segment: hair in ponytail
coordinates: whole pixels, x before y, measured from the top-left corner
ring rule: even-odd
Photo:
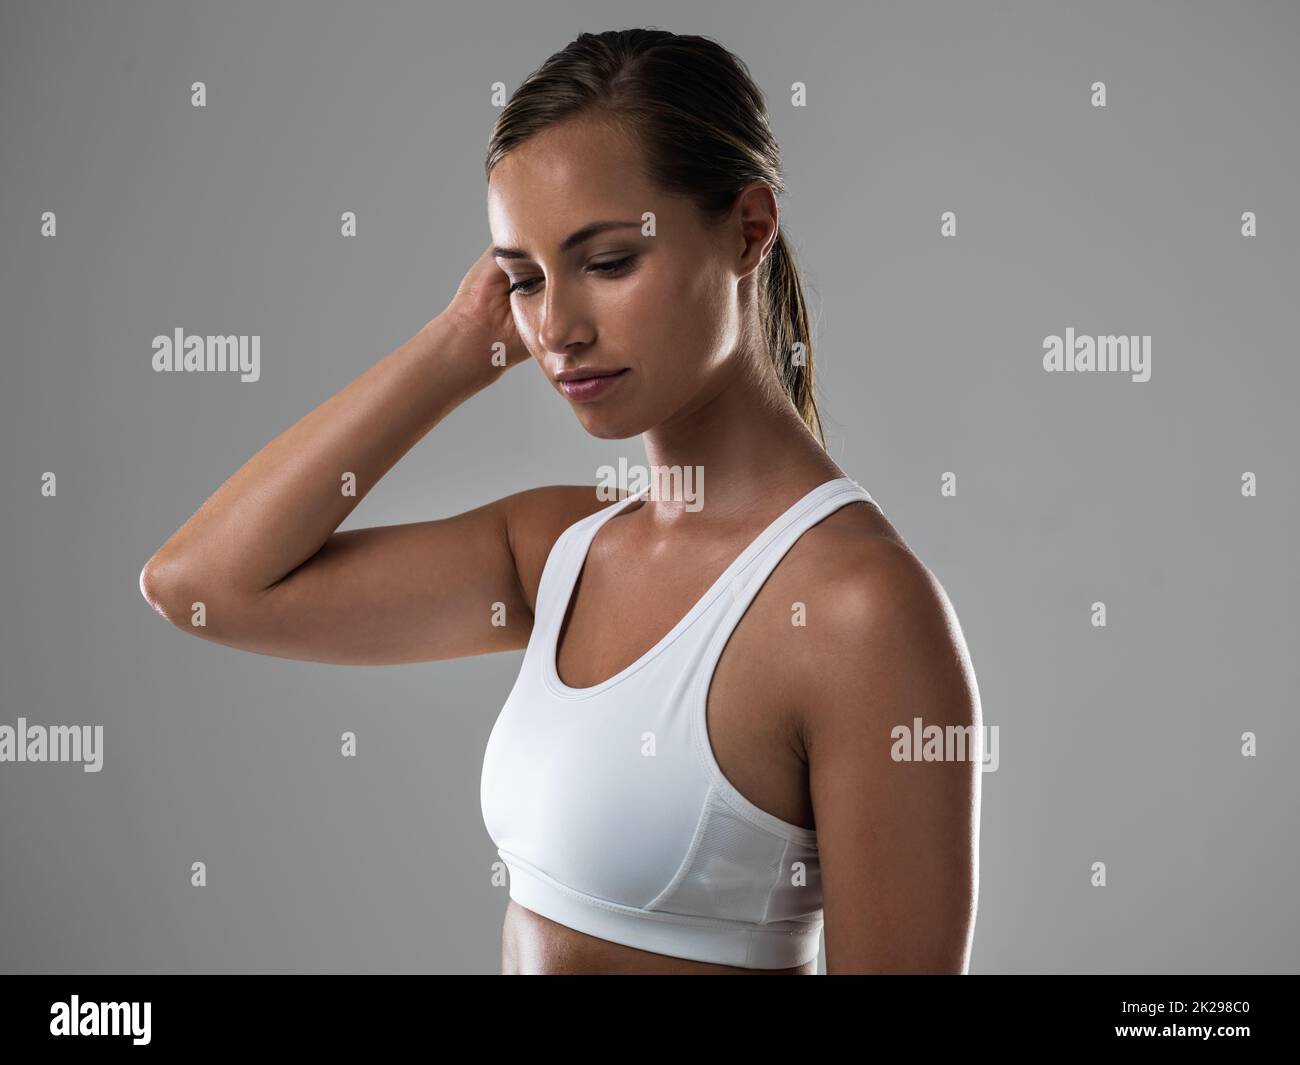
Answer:
[[[777,196],[785,191],[779,147],[771,133],[764,99],[743,61],[712,39],[644,27],[593,34],[585,33],[551,56],[518,87],[494,124],[485,161],[487,177],[505,154],[550,125],[581,115],[605,120],[639,140],[653,184],[693,200],[708,219],[716,220],[730,212],[740,191],[755,180],[766,182]],[[810,324],[799,274],[787,237],[781,231],[759,271],[759,314],[767,349],[784,391],[811,433],[826,447],[815,396]]]

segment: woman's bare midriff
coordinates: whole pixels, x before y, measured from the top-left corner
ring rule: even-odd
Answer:
[[[502,938],[502,975],[607,975],[628,974],[699,975],[722,974],[751,975],[816,975],[817,959],[798,967],[782,969],[755,969],[700,962],[648,952],[600,939],[552,921],[510,900],[506,910]]]

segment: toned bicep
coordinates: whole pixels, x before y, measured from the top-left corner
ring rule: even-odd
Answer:
[[[531,629],[531,614],[520,586],[509,544],[503,500],[449,518],[336,532],[310,558],[263,591],[249,594],[210,584],[193,576],[199,568],[178,566],[156,595],[170,621],[185,632],[233,648],[276,657],[339,664],[386,665],[478,655],[525,646]]]
[[[153,600],[165,617],[183,631],[234,648],[277,657],[340,664],[386,665],[455,658],[519,649],[528,643],[538,582],[553,543],[567,526],[604,504],[591,487],[550,486],[523,491],[445,519],[335,532],[314,555],[268,588],[253,594],[216,586],[195,576],[202,568],[175,563],[153,576]]]
[[[977,899],[979,780],[976,745],[981,722],[978,692],[959,627],[941,587],[914,557],[895,545],[886,545],[863,567],[849,592],[836,594],[834,634],[816,651],[820,661],[803,724],[820,856],[827,973],[962,973],[967,967]],[[931,726],[937,733],[938,760],[898,760],[897,754],[925,748]]]

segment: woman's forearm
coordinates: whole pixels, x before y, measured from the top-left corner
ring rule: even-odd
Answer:
[[[440,314],[404,343],[263,447],[218,488],[151,558],[141,576],[142,588],[168,586],[179,581],[189,590],[210,588],[226,594],[259,594],[315,554],[379,479],[445,415],[504,372],[492,366],[488,353],[464,352],[465,340],[448,318]]]

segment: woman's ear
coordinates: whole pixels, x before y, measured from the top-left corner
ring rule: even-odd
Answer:
[[[773,189],[764,182],[754,181],[739,194],[737,206],[741,238],[737,265],[743,276],[757,269],[770,253],[778,238],[779,228],[779,209]]]

